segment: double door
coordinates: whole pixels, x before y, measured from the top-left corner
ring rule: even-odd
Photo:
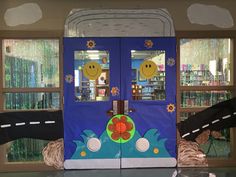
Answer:
[[[176,53],[176,47],[175,38],[64,38],[64,140],[65,158],[64,167],[67,169],[87,169],[110,168],[155,167],[172,167],[176,165],[176,69],[175,61]]]

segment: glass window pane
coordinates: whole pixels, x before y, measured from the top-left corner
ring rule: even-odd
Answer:
[[[209,86],[228,85],[232,85],[233,83],[233,43],[231,39],[227,38],[217,39],[181,39],[180,42],[180,85],[187,86]]]
[[[157,51],[138,51],[133,50],[131,51],[132,65],[132,69],[131,73],[132,77],[132,94],[133,100],[165,100],[166,96],[165,91],[165,51],[155,50]]]
[[[108,101],[109,99],[110,76],[109,67],[109,52],[107,51],[89,50],[85,51],[75,51],[74,55],[74,59],[75,91],[75,97],[76,101],[82,102],[93,101]]]
[[[47,87],[59,87],[59,40],[46,40],[42,39],[42,40],[11,39],[3,40],[3,59],[5,67],[4,68],[4,88],[24,88]]]
[[[37,161],[43,161],[42,151],[49,141],[32,139],[26,138],[22,138],[8,143],[6,144],[7,152],[7,161],[10,162],[18,162]]]
[[[182,108],[201,107],[208,107],[218,103],[229,99],[232,98],[232,93],[231,91],[227,91],[223,90],[221,91],[182,91],[181,94],[181,106]]]
[[[5,93],[4,96],[4,109],[24,110],[27,109],[59,109],[60,105],[59,100],[60,96],[59,93],[46,92],[44,93]]]

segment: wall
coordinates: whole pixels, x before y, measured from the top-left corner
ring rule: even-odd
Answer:
[[[206,0],[208,1],[200,0],[144,0],[104,0],[43,0],[0,0],[0,30],[13,30],[36,31],[41,31],[58,30],[63,31],[64,27],[64,23],[67,16],[71,9],[76,8],[148,8],[164,8],[168,9],[173,19],[176,31],[191,30],[221,30],[223,29],[217,27],[213,25],[203,25],[191,24],[187,16],[187,9],[191,4],[195,3],[199,3],[211,5],[216,5],[222,8],[228,9],[234,19],[236,19],[236,13],[235,9],[236,5],[236,0]],[[38,4],[42,11],[42,18],[38,21],[33,24],[29,25],[22,25],[11,27],[7,26],[4,20],[4,14],[8,8],[16,7],[24,3],[29,3],[33,2]],[[235,30],[236,29],[236,25],[232,26],[234,27],[227,28],[222,30]]]

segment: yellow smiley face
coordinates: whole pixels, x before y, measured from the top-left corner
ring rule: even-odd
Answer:
[[[153,61],[149,61],[147,60],[143,62],[140,66],[140,73],[143,78],[148,79],[149,79],[155,76],[157,71],[157,66]]]
[[[84,76],[90,80],[94,80],[98,79],[98,78],[101,74],[102,70],[100,65],[98,63],[94,62],[89,62],[85,64],[83,68],[83,72]]]

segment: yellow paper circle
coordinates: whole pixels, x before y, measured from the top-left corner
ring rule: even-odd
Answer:
[[[87,156],[86,155],[86,153],[87,152],[83,151],[79,154],[83,157]]]
[[[101,74],[102,70],[100,65],[96,62],[89,62],[85,64],[83,68],[83,72],[84,76],[90,80],[94,80],[98,79],[98,78]]]
[[[140,74],[143,78],[148,79],[152,78],[156,75],[157,71],[157,65],[152,61],[147,60],[143,62],[140,66]]]
[[[154,148],[153,150],[154,154],[158,154],[159,153],[159,149],[158,148]]]

